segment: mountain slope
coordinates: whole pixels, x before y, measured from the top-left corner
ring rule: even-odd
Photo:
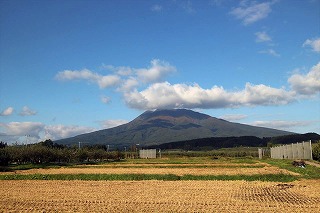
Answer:
[[[242,124],[229,122],[224,120],[215,118],[208,115],[184,109],[175,109],[173,110],[165,110],[147,111],[142,114],[132,121],[126,124],[112,128],[98,131],[56,141],[58,143],[71,145],[80,142],[84,142],[87,144],[107,144],[119,147],[128,146],[135,144],[139,144],[143,146],[162,144],[162,143],[211,137],[251,136],[262,137],[269,137],[293,134],[289,132],[267,128],[258,127]]]

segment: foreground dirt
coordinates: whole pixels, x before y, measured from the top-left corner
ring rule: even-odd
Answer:
[[[25,180],[16,180],[14,181],[0,181],[1,186],[0,191],[0,212],[320,212],[320,181],[316,180],[306,180],[289,183],[232,181],[47,181]]]

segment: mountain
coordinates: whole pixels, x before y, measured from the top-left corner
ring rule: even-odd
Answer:
[[[146,146],[155,145],[170,142],[189,140],[201,138],[216,137],[224,137],[255,136],[260,138],[265,137],[270,137],[286,135],[294,133],[273,129],[253,126],[237,123],[230,122],[222,119],[215,118],[205,114],[185,109],[173,109],[171,110],[164,110],[146,111],[135,119],[128,123],[113,128],[101,130],[56,141],[56,143],[70,145],[77,144],[80,142],[87,144],[102,144],[111,145],[118,147],[130,146],[136,144],[140,144],[140,146]]]

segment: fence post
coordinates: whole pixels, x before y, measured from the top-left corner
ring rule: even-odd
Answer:
[[[258,151],[259,159],[262,159],[262,149],[260,148],[258,148]]]
[[[311,158],[309,159],[313,160],[312,149],[312,145],[311,140],[309,140],[310,148],[310,152]]]

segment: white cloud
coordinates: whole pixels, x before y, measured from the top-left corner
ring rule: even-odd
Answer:
[[[227,114],[229,115],[224,115],[219,118],[229,121],[236,121],[244,119],[248,117],[247,115],[239,114]]]
[[[172,108],[230,108],[244,106],[269,105],[282,105],[287,104],[295,100],[292,92],[263,85],[252,85],[247,83],[244,89],[240,91],[232,92],[226,91],[221,87],[215,86],[209,89],[204,89],[197,85],[176,84],[172,85],[166,81],[162,83],[156,83],[151,85],[146,89],[140,92],[136,90],[130,93],[125,93],[125,98],[127,105],[134,108],[143,109]]]
[[[126,120],[121,119],[118,119],[114,120],[109,120],[101,121],[99,122],[102,128],[105,129],[111,128],[124,124],[128,123],[128,121]]]
[[[60,80],[66,80],[83,79],[93,81],[102,87],[106,87],[114,82],[122,82],[116,85],[118,91],[122,94],[127,105],[132,108],[141,109],[174,108],[199,108],[203,109],[214,108],[231,108],[251,106],[285,105],[295,101],[303,96],[312,95],[318,93],[319,89],[319,71],[320,63],[314,67],[307,75],[298,74],[292,75],[288,80],[291,90],[287,90],[284,88],[275,88],[262,84],[254,85],[247,82],[243,90],[229,91],[220,86],[214,86],[210,88],[202,88],[197,83],[191,84],[171,84],[167,82],[163,82],[164,78],[169,74],[176,71],[175,67],[164,61],[157,59],[150,61],[150,67],[137,69],[128,67],[114,67],[110,65],[104,67],[122,75],[116,75],[115,79],[109,78],[111,76],[106,76],[106,81],[103,77],[98,79],[101,75],[88,70],[76,71],[64,71],[57,74],[56,78]],[[271,49],[261,53],[267,53],[276,56],[280,55]],[[100,100],[104,103],[110,103],[110,98],[102,96]],[[141,86],[148,86],[142,90]]]
[[[100,88],[105,88],[113,86],[119,83],[120,81],[120,77],[116,75],[110,75],[106,76],[100,76],[98,80],[97,78],[97,82]]]
[[[268,50],[263,50],[258,52],[262,54],[266,54],[276,57],[280,57],[280,54],[278,53],[273,49],[266,49]]]
[[[288,80],[289,83],[294,91],[299,94],[304,95],[312,95],[316,94],[320,92],[320,61],[318,64],[312,67],[310,71],[306,74],[295,74],[291,76]]]
[[[27,106],[25,106],[21,109],[23,110],[19,113],[19,115],[24,116],[30,116],[38,114],[37,113],[37,112],[31,109]]]
[[[258,3],[255,1],[251,1],[248,5],[247,1],[241,1],[240,6],[234,9],[229,13],[242,21],[244,25],[249,25],[267,17],[272,10],[271,11],[271,6],[274,2],[266,2]]]
[[[308,126],[315,122],[313,121],[290,121],[278,120],[275,120],[271,121],[256,121],[251,124],[251,125],[270,128],[276,129],[280,129],[290,131],[292,131],[295,127],[299,127]]]
[[[132,91],[135,88],[139,85],[139,81],[137,79],[133,77],[129,77],[128,79],[124,80],[121,86],[119,87],[119,91],[126,92]]]
[[[73,125],[68,126],[64,125],[59,125],[47,126],[40,122],[11,122],[9,123],[0,123],[0,140],[2,140],[9,143],[9,144],[18,141],[22,143],[35,143],[47,139],[57,140],[58,139],[70,137],[90,132],[97,130],[90,127],[79,126]]]
[[[167,62],[157,59],[153,59],[150,63],[150,67],[146,68],[135,68],[120,66],[122,67],[115,67],[111,65],[103,65],[103,68],[107,69],[117,74],[115,75],[102,75],[91,71],[87,69],[79,70],[65,70],[58,73],[54,78],[61,81],[84,80],[95,83],[101,88],[106,88],[110,87],[117,86],[119,91],[126,91],[131,90],[137,87],[141,84],[145,84],[157,82],[161,81],[169,74],[176,71],[176,68]]]
[[[168,63],[164,61],[160,61],[159,59],[154,59],[149,63],[151,63],[151,67],[147,68],[137,69],[135,70],[137,75],[138,79],[146,83],[158,82],[164,79],[168,74],[176,71],[176,68]]]
[[[272,41],[271,37],[265,32],[257,32],[255,33],[256,37],[256,42],[267,42]]]
[[[258,85],[251,85],[250,83],[246,83],[245,89],[239,92],[234,93],[235,95],[235,100],[241,100],[240,102],[240,106],[253,106],[262,105],[266,106],[271,105],[285,105],[294,101],[295,101],[294,92],[285,90],[286,89],[280,88],[274,88],[262,84]]]
[[[320,53],[320,38],[316,38],[314,39],[308,39],[304,42],[303,47],[311,47],[311,49],[315,52]]]
[[[45,138],[56,140],[64,138],[72,137],[77,135],[82,134],[88,133],[96,130],[96,129],[89,127],[74,125],[68,125],[70,126],[62,125],[54,125],[50,126],[46,126],[44,129],[45,133]]]
[[[77,70],[71,71],[73,70],[65,70],[58,73],[55,77],[58,80],[64,81],[77,80],[87,80],[91,82],[95,83],[101,88],[105,88],[109,87],[114,86],[120,82],[120,77],[116,75],[106,75],[104,76],[93,72],[87,69],[84,69],[79,71]]]
[[[14,108],[13,107],[9,107],[5,109],[0,113],[0,116],[7,116],[11,115],[14,111]]]
[[[25,136],[27,135],[33,137],[39,138],[39,134],[43,129],[45,125],[39,122],[12,122],[8,123],[0,123],[0,127],[6,130],[4,131],[5,135],[16,136]]]

